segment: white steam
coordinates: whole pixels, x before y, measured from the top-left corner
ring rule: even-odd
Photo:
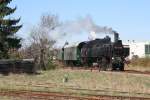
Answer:
[[[87,38],[90,40],[95,40],[97,37],[96,33],[93,31],[94,32],[90,32],[90,36]]]

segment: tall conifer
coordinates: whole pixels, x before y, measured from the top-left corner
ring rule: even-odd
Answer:
[[[8,16],[14,13],[16,9],[16,7],[14,8],[9,7],[8,4],[13,0],[0,0],[0,59],[5,59],[9,58],[9,54],[8,53],[10,49],[17,49],[21,47],[21,38],[18,38],[15,34],[22,26],[23,25],[18,25],[16,24],[20,21],[20,17],[19,19],[14,19],[8,18]]]

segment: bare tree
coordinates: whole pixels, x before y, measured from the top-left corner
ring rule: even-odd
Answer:
[[[58,16],[56,15],[49,14],[45,14],[41,16],[41,22],[40,23],[41,27],[44,27],[49,29],[50,30],[54,30],[58,25],[59,27],[60,23],[58,19]]]
[[[49,32],[53,30],[60,25],[59,22],[58,17],[55,15],[50,14],[46,14],[41,16],[40,22],[38,27],[33,27],[30,32],[31,33],[30,36],[31,45],[30,48],[31,54],[35,59],[39,58],[38,62],[39,62],[40,67],[45,70],[46,70],[46,64],[47,64],[49,59],[51,55],[50,53],[51,53],[50,51],[52,50],[54,43],[55,45],[56,40],[54,40],[50,37]]]

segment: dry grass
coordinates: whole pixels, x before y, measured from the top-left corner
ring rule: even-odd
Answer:
[[[150,96],[150,76],[148,75],[133,74],[117,72],[100,72],[96,71],[92,72],[83,70],[76,70],[64,69],[66,70],[60,69],[56,69],[58,70],[54,70],[43,72],[39,75],[31,75],[21,74],[23,75],[12,74],[8,76],[4,76],[0,75],[0,88],[1,90],[6,89],[26,90],[42,91],[46,91],[61,92],[68,93],[87,94],[92,94],[97,95],[101,94],[118,95],[129,95],[140,96],[139,94],[137,95],[136,93],[146,93],[145,95],[141,94],[141,96]],[[67,75],[68,81],[69,82],[64,83],[63,80]],[[125,94],[127,93],[120,93],[116,91],[129,92],[129,93]],[[94,90],[100,90],[98,91],[89,91],[85,89]],[[76,89],[84,89],[82,90],[78,90]],[[106,90],[104,91],[99,91],[101,90]],[[68,89],[71,88],[73,89]]]
[[[127,66],[125,66],[125,70],[131,70],[144,72],[150,72],[150,67],[146,67],[138,66],[134,66],[130,64]]]
[[[17,97],[13,97],[9,96],[11,97],[7,96],[0,96],[0,100],[26,100],[28,99],[24,99]]]
[[[143,71],[150,72],[150,58],[135,58],[137,59],[132,59],[130,64],[128,66],[127,64],[125,68],[126,70],[130,70]]]
[[[150,58],[146,57],[148,58],[139,58],[131,60],[131,65],[135,67],[137,66],[144,67],[149,67],[150,69]]]

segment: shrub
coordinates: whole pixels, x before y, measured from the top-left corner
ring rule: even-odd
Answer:
[[[49,59],[47,64],[46,65],[46,70],[51,70],[56,68],[56,63],[55,65],[51,59]]]

